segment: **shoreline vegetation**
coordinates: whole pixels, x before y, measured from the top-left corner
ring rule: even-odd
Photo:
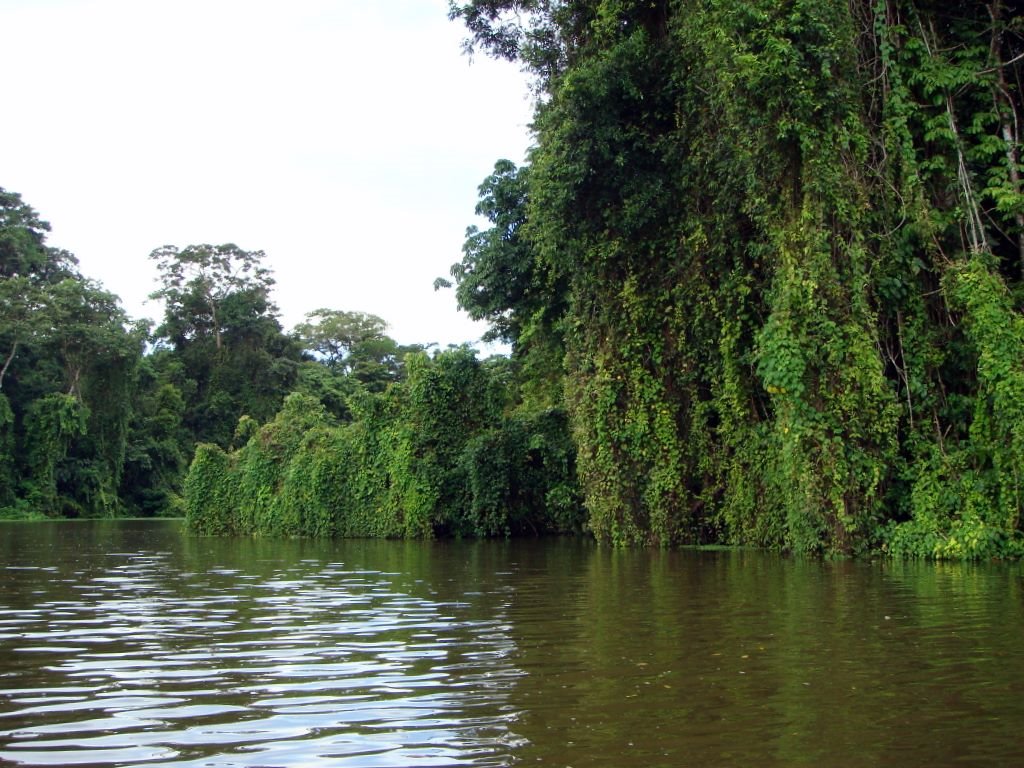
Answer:
[[[501,159],[480,187],[476,212],[487,224],[468,228],[462,258],[434,288],[454,290],[461,309],[490,325],[485,339],[508,343],[512,354],[481,360],[470,347],[399,346],[376,315],[319,308],[288,334],[279,325],[262,253],[230,245],[165,246],[152,252],[166,313],[157,328],[130,322],[113,296],[78,273],[73,256],[45,244],[46,224],[13,192],[0,193],[0,516],[184,515],[194,533],[300,536],[459,537],[578,533],[615,546],[741,545],[809,554],[967,559],[1018,557],[1024,552],[1024,198],[1021,144],[1024,31],[1017,6],[1004,0],[954,6],[899,0],[695,0],[476,0],[450,4],[450,17],[467,26],[467,49],[518,62],[533,80],[535,145],[523,167]]]

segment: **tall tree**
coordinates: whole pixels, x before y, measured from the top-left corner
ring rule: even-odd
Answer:
[[[177,343],[211,333],[218,351],[222,348],[225,325],[236,319],[225,305],[243,295],[247,296],[258,314],[275,315],[276,309],[269,301],[269,292],[274,283],[270,270],[261,265],[265,255],[262,251],[246,251],[233,244],[213,245],[189,245],[181,250],[171,244],[154,250],[149,257],[156,263],[162,287],[150,296],[165,302],[165,321],[157,333]]]
[[[152,252],[150,257],[157,265],[161,286],[151,297],[164,300],[164,319],[154,334],[167,345],[183,368],[179,390],[187,394],[184,422],[196,441],[213,441],[227,448],[230,443],[240,416],[247,415],[261,422],[271,418],[295,383],[300,356],[299,346],[283,333],[270,293],[274,281],[262,251],[246,251],[233,244],[207,245],[165,246]]]
[[[368,342],[386,338],[387,323],[378,316],[361,312],[334,310],[321,308],[306,313],[306,320],[295,327],[295,331],[305,348],[311,351],[330,368],[347,372],[350,364],[346,361],[359,346]]]
[[[90,368],[96,370],[100,363],[109,364],[116,357],[138,357],[143,329],[133,338],[129,333],[129,319],[120,306],[118,298],[94,281],[83,278],[67,278],[49,287],[40,300],[37,309],[41,335],[53,343],[57,350],[64,369],[64,386],[67,395],[82,399],[83,374]]]
[[[404,358],[410,352],[422,349],[419,345],[402,346],[386,334],[387,323],[378,316],[361,312],[334,310],[321,308],[307,313],[306,321],[296,326],[295,333],[303,346],[334,373],[351,377],[372,391],[382,391],[388,384],[401,379]]]

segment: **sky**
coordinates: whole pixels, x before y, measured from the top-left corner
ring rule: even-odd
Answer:
[[[158,246],[232,242],[247,250],[263,250],[277,282],[273,293],[286,329],[319,307],[374,313],[388,321],[390,336],[403,343],[474,343],[487,328],[458,311],[452,290],[433,291],[432,282],[459,260],[466,227],[473,223],[478,186],[501,157],[521,163],[528,148],[531,107],[526,79],[516,65],[462,53],[463,26],[448,20],[445,0],[0,0],[0,43],[6,70],[0,138],[0,187],[18,193],[53,227],[47,242],[77,255],[81,272],[119,296],[130,316],[159,319],[162,308],[146,297],[157,288],[155,264],[147,257]]]

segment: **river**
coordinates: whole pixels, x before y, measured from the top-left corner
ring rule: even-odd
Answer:
[[[1024,760],[1024,600],[1021,565],[816,561],[748,551],[611,551],[577,539],[494,542],[266,541],[196,538],[183,535],[177,521],[85,521],[0,525],[0,762],[11,765],[228,767],[473,766],[881,766],[1010,765]]]

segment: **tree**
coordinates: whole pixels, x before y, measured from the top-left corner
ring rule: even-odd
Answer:
[[[385,334],[388,324],[378,316],[361,312],[334,310],[321,308],[307,313],[305,322],[296,326],[294,332],[305,349],[311,352],[333,372],[343,376],[350,376],[372,391],[382,391],[388,384],[401,378],[404,358],[410,352],[422,349],[419,345],[403,346]]]
[[[480,198],[474,213],[485,218],[493,225],[484,232],[474,225],[467,228],[462,260],[451,267],[451,274],[455,279],[457,304],[475,320],[486,320],[491,326],[484,338],[516,343],[533,313],[543,304],[543,272],[528,241],[522,232],[526,220],[528,168],[516,168],[510,160],[498,160],[493,172],[479,187]],[[439,277],[435,282],[435,289],[452,286],[449,281]]]
[[[22,473],[21,493],[35,511],[83,515],[114,514],[121,508],[118,491],[124,460],[129,418],[134,405],[135,373],[141,356],[145,329],[131,326],[116,297],[88,279],[70,277],[52,284],[31,285],[32,309],[24,339],[25,352],[11,390],[16,441],[16,462]],[[23,280],[16,277],[0,281],[0,293]]]
[[[45,242],[46,233],[50,230],[50,225],[39,218],[35,210],[23,202],[20,195],[0,188],[0,278],[23,277],[41,272],[48,258]]]
[[[5,278],[0,278],[0,326],[3,330],[0,336],[3,340],[5,350],[0,368],[0,391],[2,391],[5,377],[18,352],[19,346],[23,344],[35,333],[39,323],[38,310],[42,301],[41,293],[29,278],[19,275],[15,275]]]
[[[299,324],[294,329],[305,349],[311,351],[330,368],[350,373],[351,364],[347,360],[355,349],[366,343],[386,338],[387,323],[378,316],[361,312],[335,310],[320,308],[307,313],[305,322]]]
[[[129,331],[129,320],[119,304],[119,299],[92,280],[67,278],[51,286],[42,294],[36,310],[39,314],[38,333],[56,347],[63,365],[65,393],[81,400],[82,378],[84,372],[101,364],[110,365],[117,359],[137,358],[141,352],[141,344],[145,331],[139,328],[137,334]]]
[[[259,315],[276,315],[276,308],[269,301],[269,292],[274,283],[270,270],[260,264],[266,255],[261,251],[246,251],[233,244],[213,245],[189,245],[181,250],[172,245],[163,246],[150,253],[150,259],[156,262],[163,287],[150,296],[165,301],[165,322],[156,333],[178,343],[212,333],[218,351],[222,348],[224,330],[240,317],[236,307],[231,307],[232,300],[244,295],[249,297],[251,306],[255,306]],[[229,309],[236,309],[233,315]]]
[[[97,515],[116,513],[122,508],[118,493],[135,390],[136,372],[147,330],[131,324],[115,296],[79,273],[74,255],[45,243],[49,226],[16,194],[0,190],[0,388],[3,400],[0,416],[0,500],[8,513]]]
[[[263,266],[263,251],[246,251],[233,244],[222,245],[167,246],[154,250],[149,257],[156,262],[162,286],[151,297],[165,300],[164,318],[155,335],[169,343],[173,355],[181,364],[180,390],[187,394],[184,422],[195,440],[215,442],[225,447],[229,446],[239,418],[245,414],[261,422],[271,418],[294,385],[301,355],[297,344],[282,332],[270,294],[274,282],[270,270]]]
[[[465,52],[472,54],[476,48],[481,48],[496,58],[520,62],[538,79],[535,86],[539,93],[549,90],[579,55],[579,51],[592,35],[592,30],[600,19],[596,3],[588,2],[567,3],[560,0],[476,0],[466,3],[449,0],[449,19],[462,19],[471,36],[464,44]],[[649,6],[648,13],[658,10],[663,3],[645,2],[636,5]]]
[[[517,168],[510,160],[498,160],[493,171],[478,188],[479,199],[474,212],[492,224],[484,231],[473,225],[467,228],[462,260],[451,267],[459,306],[474,319],[491,323],[484,339],[508,341],[520,370],[517,379],[521,397],[528,408],[558,407],[562,403],[564,344],[562,322],[567,308],[568,282],[565,272],[539,248],[530,220],[530,175],[528,166]],[[452,286],[448,280],[439,277],[434,284],[435,290]]]
[[[35,210],[23,202],[20,195],[0,189],[0,351],[0,390],[19,350],[33,335],[45,330],[41,312],[52,285],[65,279],[77,279],[76,260],[69,252],[47,246],[45,240],[51,225],[39,218]]]

